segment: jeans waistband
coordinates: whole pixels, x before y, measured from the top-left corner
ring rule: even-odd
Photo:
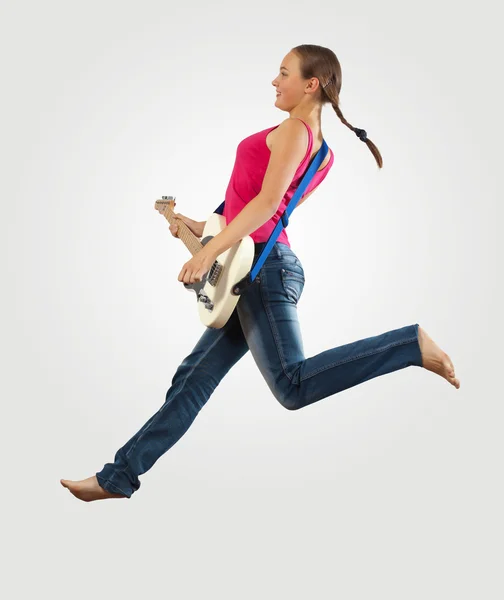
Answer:
[[[286,255],[291,256],[295,254],[287,245],[280,242],[275,242],[268,255],[267,258],[270,257],[281,258]],[[262,252],[267,243],[268,242],[255,242],[255,256],[258,257]]]

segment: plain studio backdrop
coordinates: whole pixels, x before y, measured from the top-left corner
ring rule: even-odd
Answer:
[[[2,117],[2,294],[3,596],[9,598],[165,597],[183,599],[499,599],[503,597],[502,562],[502,335],[502,195],[498,174],[502,168],[502,40],[496,2],[305,2],[203,3],[57,2],[4,4],[1,11]],[[289,117],[275,106],[274,78],[287,51],[302,42],[331,47],[342,64],[341,109],[351,124],[366,130],[383,155],[384,167],[379,170],[369,149],[325,106],[322,117],[324,137],[335,154],[334,166],[320,188],[292,215],[287,234],[305,269],[306,285],[298,308],[307,358],[329,348],[418,322],[451,357],[461,384],[460,391],[428,371],[413,366],[369,381],[292,413],[274,399],[249,353],[225,377],[186,434],[141,479],[142,486],[130,499],[81,503],[59,484],[60,478],[85,479],[98,471],[162,404],[176,369],[203,333],[194,296],[176,278],[190,255],[153,206],[162,195],[176,195],[178,212],[204,221],[223,200],[240,140]]]

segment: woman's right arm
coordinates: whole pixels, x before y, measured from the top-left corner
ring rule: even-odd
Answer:
[[[190,230],[196,237],[200,238],[202,237],[204,228],[206,224],[206,221],[196,221],[179,213],[175,213],[175,218],[183,221]],[[173,236],[178,238],[178,224],[176,220],[170,224],[169,229]]]
[[[206,225],[206,221],[196,221],[185,216],[179,213],[175,213],[175,217],[180,219],[185,222],[191,231],[200,239],[203,235],[203,231]],[[178,237],[177,234],[178,227],[176,223],[170,225],[170,231],[174,237]],[[224,205],[224,201],[212,212],[223,215]]]

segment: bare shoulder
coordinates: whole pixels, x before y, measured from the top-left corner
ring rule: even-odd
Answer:
[[[297,119],[290,118],[283,121],[276,129],[277,135],[272,143],[271,155],[269,159],[261,190],[263,197],[277,209],[288,188],[291,184],[298,168],[306,152],[307,144],[307,131],[303,122]]]
[[[288,117],[278,126],[277,131],[285,132],[286,135],[296,136],[308,138],[306,126],[300,119],[292,117]]]
[[[282,147],[291,146],[306,147],[308,140],[308,133],[306,127],[302,121],[296,118],[289,117],[280,123],[280,125],[269,134],[272,148],[276,145],[277,147],[282,146]]]

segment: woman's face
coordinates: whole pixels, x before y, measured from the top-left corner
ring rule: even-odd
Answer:
[[[272,81],[272,85],[276,88],[277,96],[274,104],[283,110],[290,110],[299,104],[304,95],[304,90],[306,83],[301,77],[300,70],[299,59],[294,53],[290,52],[283,58],[277,77]]]

